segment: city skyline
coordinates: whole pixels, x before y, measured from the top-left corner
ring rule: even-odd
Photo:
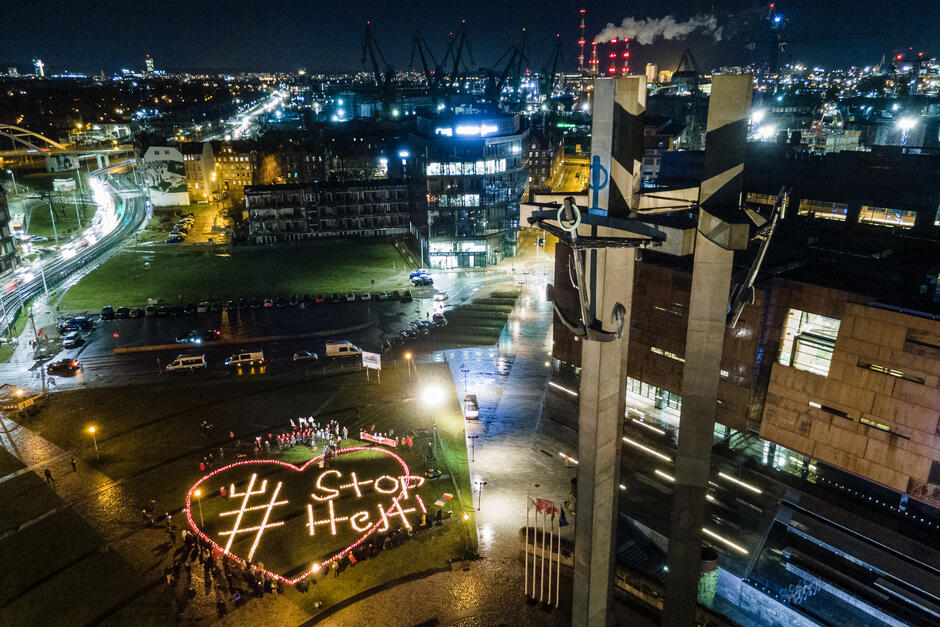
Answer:
[[[645,1],[631,5],[632,13],[600,2],[565,2],[546,7],[530,1],[509,6],[486,0],[471,7],[443,2],[416,2],[407,10],[384,15],[387,8],[374,1],[345,5],[316,7],[284,0],[264,4],[264,16],[255,2],[206,2],[191,6],[177,0],[139,6],[131,14],[112,0],[91,1],[82,12],[55,11],[54,3],[43,1],[7,8],[8,20],[18,26],[0,45],[0,64],[27,70],[32,58],[43,58],[50,73],[69,71],[92,73],[142,68],[146,53],[154,57],[157,69],[172,71],[296,71],[299,67],[318,72],[360,71],[363,28],[370,19],[374,34],[389,63],[397,70],[409,69],[412,34],[418,27],[437,56],[443,56],[448,31],[457,27],[461,19],[467,20],[473,45],[473,67],[492,65],[526,28],[530,51],[529,68],[537,71],[547,60],[556,33],[564,39],[564,68],[576,69],[578,8],[585,8],[588,38],[598,35],[608,24],[619,25],[625,19],[657,19],[672,15],[680,22],[697,16],[714,19],[718,29],[694,29],[688,36],[633,46],[633,62],[636,69],[651,61],[666,69],[676,65],[684,49],[689,48],[704,68],[759,63],[771,44],[762,17],[769,11],[765,3],[727,1],[714,5],[710,13],[703,13],[697,3],[686,0],[671,3],[668,7]],[[809,3],[803,2],[776,3],[774,10],[786,23],[787,48],[780,61],[830,67],[877,65],[881,58],[910,49],[933,54],[940,45],[940,10],[925,10],[920,3],[904,2],[885,5],[867,0],[860,2]]]

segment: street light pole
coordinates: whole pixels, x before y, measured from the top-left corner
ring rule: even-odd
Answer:
[[[79,212],[79,203],[76,197],[76,193],[73,188],[73,203],[74,201],[76,215],[78,226],[79,231],[83,230],[82,229],[81,220]]]
[[[482,501],[482,497],[483,487],[488,483],[485,481],[477,481],[478,489],[478,504],[477,511],[481,511]]]
[[[18,195],[18,191],[13,170],[9,169],[8,168],[7,172],[11,177],[13,183],[14,195]]]
[[[464,375],[464,391],[465,397],[466,397],[468,389],[468,383],[467,379],[470,369],[463,367],[462,366],[461,371]]]
[[[51,195],[47,195],[46,198],[48,203],[50,215],[51,222],[53,229],[55,242],[58,243],[58,239],[56,227],[53,212],[53,208]]]
[[[198,507],[199,505],[200,519],[200,526],[204,528],[205,527],[204,523],[204,519],[203,512],[201,504],[201,490],[197,489],[194,493],[194,495],[197,499]]]
[[[475,439],[479,437],[478,433],[473,435],[466,436],[471,440],[471,462],[475,462]]]
[[[100,461],[99,452],[96,437],[96,428],[93,426],[87,430],[93,435],[93,440],[96,456],[96,461]]]

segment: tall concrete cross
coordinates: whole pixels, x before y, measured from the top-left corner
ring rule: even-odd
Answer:
[[[606,317],[619,302],[625,308],[624,333],[619,339],[607,342],[587,341],[583,342],[578,435],[578,471],[572,624],[576,626],[606,625],[613,588],[614,560],[626,384],[627,354],[636,248],[625,247],[592,250],[585,255],[585,277],[592,310],[600,321],[610,324]],[[612,218],[625,218],[638,207],[642,153],[643,116],[646,106],[646,81],[644,75],[595,81],[592,124],[592,162],[599,156],[601,166],[609,173],[608,186],[598,191],[598,204]],[[604,237],[622,235],[622,231],[602,226],[581,225],[579,235]]]
[[[751,75],[720,75],[713,77],[708,112],[698,226],[696,234],[682,388],[682,403],[675,473],[674,494],[667,562],[668,566],[662,625],[672,627],[692,626],[694,622],[700,571],[706,496],[710,467],[720,371],[730,291],[734,251],[746,249],[749,241],[749,222],[740,207],[748,118],[753,87]]]

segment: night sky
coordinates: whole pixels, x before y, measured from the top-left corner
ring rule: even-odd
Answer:
[[[88,0],[79,3],[66,0],[6,1],[3,9],[4,33],[0,40],[0,68],[17,64],[22,74],[29,71],[30,58],[41,57],[50,71],[70,70],[92,72],[142,67],[145,53],[153,54],[158,70],[291,70],[332,71],[360,69],[362,30],[365,19],[371,19],[378,43],[396,69],[407,69],[413,31],[420,28],[437,56],[442,56],[448,32],[463,18],[468,19],[476,65],[491,65],[526,26],[529,37],[533,70],[542,67],[558,32],[569,42],[564,55],[568,69],[576,68],[578,8],[586,8],[589,40],[609,22],[672,15],[682,22],[698,13],[714,13],[722,30],[722,42],[698,32],[681,41],[660,42],[633,48],[633,66],[641,71],[647,61],[657,62],[661,68],[672,69],[687,46],[706,70],[718,64],[744,64],[755,60],[755,52],[744,50],[747,39],[756,39],[757,13],[766,4],[741,0],[718,0],[713,4],[692,0],[633,0],[629,2],[552,0],[405,1],[354,0],[342,2],[255,0]],[[940,54],[940,0],[778,0],[776,9],[789,19],[790,60],[826,67],[877,64],[882,56],[912,48]],[[848,35],[871,35],[875,37],[847,39]],[[837,39],[829,41],[820,38],[830,33]]]

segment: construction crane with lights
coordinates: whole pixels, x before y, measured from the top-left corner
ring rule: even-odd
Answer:
[[[514,91],[514,97],[518,96],[522,75],[525,69],[525,65],[528,61],[528,45],[524,28],[519,43],[511,45],[496,61],[491,68],[483,68],[486,75],[486,82],[484,90],[484,98],[490,104],[498,107],[501,93],[508,83]],[[505,60],[505,65],[497,78],[496,69]]]

